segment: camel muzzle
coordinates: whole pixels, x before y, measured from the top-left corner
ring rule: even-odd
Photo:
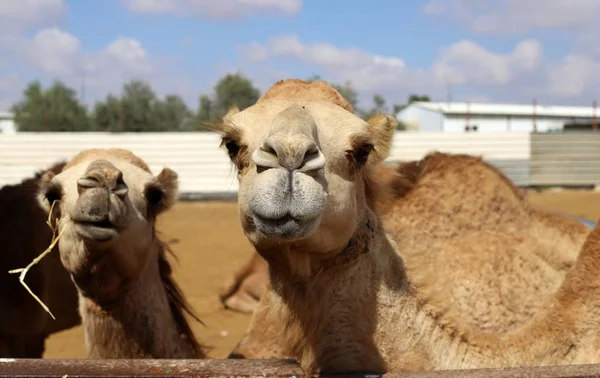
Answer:
[[[128,191],[128,187],[123,180],[122,172],[109,162],[105,160],[97,160],[89,165],[83,177],[78,180],[77,185],[79,197],[70,217],[75,224],[77,232],[82,238],[98,241],[107,241],[116,237],[122,229],[126,228],[128,224],[128,208],[126,204]]]

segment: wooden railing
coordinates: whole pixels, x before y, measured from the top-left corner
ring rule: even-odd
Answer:
[[[81,377],[235,377],[265,377],[308,378],[297,364],[290,360],[158,360],[90,360],[86,359],[72,360],[44,359],[0,359],[0,377],[66,377],[70,378]],[[532,378],[536,377],[557,378],[583,378],[600,377],[600,365],[575,365],[571,366],[483,369],[407,372],[379,374],[360,373],[346,374],[322,374],[318,377],[387,378],[403,378],[407,377],[422,378],[459,378],[504,378],[513,377]]]

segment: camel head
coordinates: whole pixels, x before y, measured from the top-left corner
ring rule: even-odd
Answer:
[[[99,290],[110,291],[119,287],[121,283],[139,274],[153,253],[152,245],[156,242],[155,231],[155,217],[170,207],[177,200],[177,174],[166,167],[158,176],[154,176],[145,162],[127,150],[116,149],[93,149],[83,151],[74,157],[58,174],[47,172],[41,179],[38,199],[45,211],[50,211],[53,201],[59,201],[54,207],[53,218],[60,217],[59,230],[65,229],[58,244],[62,262],[80,288],[85,290],[84,286],[94,286]],[[92,271],[98,279],[103,280],[102,285],[83,284],[92,277]]]
[[[292,250],[334,252],[345,246],[364,216],[367,206],[366,171],[387,157],[396,124],[391,116],[378,116],[367,122],[356,116],[350,104],[334,89],[324,82],[309,83],[298,80],[285,80],[273,85],[256,104],[242,111],[231,109],[218,128],[223,135],[222,142],[237,169],[239,184],[238,201],[242,226],[250,241],[259,249],[290,246]]]

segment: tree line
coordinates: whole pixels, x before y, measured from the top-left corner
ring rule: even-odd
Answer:
[[[254,104],[262,94],[247,77],[238,72],[226,75],[218,81],[210,95],[204,94],[200,95],[197,111],[191,110],[179,95],[170,94],[160,99],[147,81],[133,80],[124,84],[120,95],[110,94],[103,100],[95,103],[90,110],[79,101],[76,91],[57,79],[45,90],[39,81],[33,81],[27,84],[20,99],[11,109],[15,116],[16,127],[20,131],[31,131],[35,132],[52,131],[158,132],[165,131],[205,131],[205,123],[219,120],[231,106],[235,105],[242,110]],[[350,81],[342,84],[330,84],[351,103],[360,117],[367,119],[378,113],[396,113],[406,105],[395,104],[389,109],[383,96],[375,94],[371,108],[363,109],[358,107],[358,95]],[[428,96],[410,95],[407,103],[415,101],[430,101]],[[318,76],[312,76],[307,81],[321,80]],[[399,125],[399,129],[404,129],[403,125]]]

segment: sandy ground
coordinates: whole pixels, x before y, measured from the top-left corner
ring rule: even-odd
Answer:
[[[217,293],[220,287],[239,265],[246,261],[252,251],[249,243],[242,232],[237,217],[237,210],[235,202],[225,201],[212,201],[208,202],[181,202],[159,220],[159,230],[164,240],[170,243],[179,260],[174,265],[175,275],[185,294],[205,325],[193,323],[194,330],[201,341],[213,348],[209,354],[211,358],[224,358],[237,343],[243,334],[250,320],[249,315],[224,310],[218,300]],[[595,221],[600,218],[600,192],[580,191],[546,191],[541,193],[529,192],[528,197],[533,204],[552,210],[566,212]],[[47,340],[45,358],[86,358],[82,328],[77,327],[52,336]]]

